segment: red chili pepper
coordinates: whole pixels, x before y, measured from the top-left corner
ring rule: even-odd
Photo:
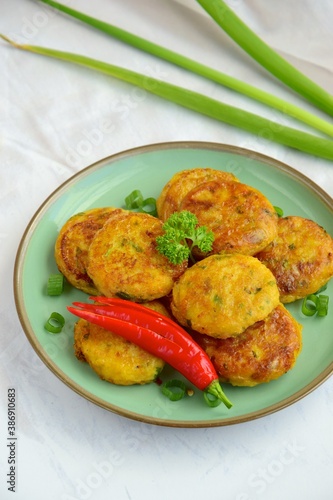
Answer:
[[[229,408],[233,405],[222,391],[216,371],[209,357],[185,330],[172,320],[156,312],[141,305],[126,300],[101,297],[92,297],[95,301],[102,304],[88,304],[80,302],[73,302],[74,307],[68,307],[69,311],[77,316],[111,331],[136,344],[152,354],[161,358],[182,374],[199,389],[209,393],[219,399]]]

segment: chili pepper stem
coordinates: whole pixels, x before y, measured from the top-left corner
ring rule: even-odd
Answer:
[[[218,380],[215,380],[209,384],[205,391],[206,392],[214,396],[222,401],[229,410],[233,405],[231,402],[224,393]]]

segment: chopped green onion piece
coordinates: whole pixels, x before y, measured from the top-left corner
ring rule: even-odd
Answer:
[[[143,201],[143,197],[141,191],[139,190],[134,190],[125,198],[125,202],[126,208],[130,210],[132,209],[136,209],[142,206]]]
[[[0,37],[17,48],[80,65],[109,75],[138,87],[187,108],[233,126],[238,127],[251,133],[262,136],[265,131],[269,132],[267,139],[325,159],[333,160],[333,141],[329,140],[286,126],[277,123],[255,114],[218,101],[207,96],[133,71],[80,55],[37,46],[18,44],[0,33]]]
[[[170,62],[220,84],[232,89],[253,99],[263,103],[271,108],[276,109],[297,119],[328,135],[333,136],[333,125],[327,121],[291,103],[251,85],[248,83],[221,72],[178,53],[110,24],[82,13],[58,2],[51,0],[41,0],[45,3],[113,37],[138,49]],[[237,31],[242,33],[242,27]]]
[[[328,313],[329,296],[325,295],[319,295],[318,297],[317,308],[317,312],[318,316],[323,317],[327,315]]]
[[[316,314],[320,317],[325,317],[328,313],[329,296],[325,295],[310,294],[303,299],[302,306],[302,313],[307,316],[312,316]]]
[[[205,400],[209,407],[216,407],[220,405],[222,401],[216,396],[206,391],[203,392],[204,398]]]
[[[274,206],[275,212],[277,213],[278,217],[283,217],[284,211],[283,213],[283,209],[277,206]]]
[[[317,303],[318,299],[316,295],[312,294],[305,297],[304,298],[302,304],[302,313],[307,316],[312,316],[316,314],[317,310]]]
[[[152,197],[146,198],[148,199],[143,200],[142,204],[139,208],[139,211],[145,213],[149,214],[153,216],[157,216],[156,201],[156,199]]]
[[[47,285],[47,294],[51,296],[57,296],[62,294],[64,285],[64,277],[63,275],[59,273],[60,274],[51,274],[49,277]]]
[[[186,390],[186,386],[184,382],[180,380],[174,379],[173,379],[163,383],[162,388],[162,393],[172,401],[177,401],[181,399],[185,396]]]
[[[45,324],[44,327],[47,331],[53,334],[56,334],[61,332],[63,327],[65,323],[65,319],[64,318],[61,314],[56,312],[52,312],[49,318]]]
[[[155,216],[157,215],[156,202],[155,198],[151,197],[144,199],[142,194],[140,190],[133,190],[125,199],[125,205],[128,210],[133,210],[137,209],[140,213],[146,213]]]

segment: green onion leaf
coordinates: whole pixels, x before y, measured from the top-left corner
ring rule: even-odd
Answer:
[[[53,334],[56,334],[61,332],[65,323],[65,319],[64,318],[61,314],[56,312],[52,312],[49,318],[45,324],[44,327],[47,331]]]
[[[47,294],[51,296],[57,296],[62,294],[64,285],[64,277],[62,274],[58,273],[59,274],[51,274],[49,277],[47,284]]]
[[[204,391],[203,394],[205,402],[211,407],[215,407],[219,406],[222,402],[221,399],[214,395],[206,391]]]
[[[324,133],[333,137],[333,125],[330,123],[286,101],[244,82],[175,52],[107,23],[92,17],[52,0],[40,0],[45,3],[97,29],[138,49],[146,52],[213,81],[224,86],[249,97],[307,124]]]
[[[167,381],[162,384],[162,393],[172,401],[177,401],[181,399],[185,396],[186,390],[186,386],[184,382],[180,380],[174,379]]]
[[[321,138],[305,132],[273,122],[256,114],[228,105],[204,95],[127,69],[80,55],[36,46],[17,44],[1,34],[0,36],[17,48],[25,50],[66,61],[96,70],[126,82],[137,86],[177,104],[217,120],[242,129],[267,139],[328,160],[333,160],[333,141]]]
[[[250,29],[228,6],[223,0],[196,0],[223,30],[242,48],[253,58],[267,70],[285,84],[297,92],[326,113],[333,116],[333,96],[327,92],[294,67],[271,48]]]

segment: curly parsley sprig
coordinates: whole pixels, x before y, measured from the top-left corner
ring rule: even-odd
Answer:
[[[171,263],[178,264],[189,258],[194,262],[193,251],[194,247],[197,247],[204,253],[211,251],[214,238],[213,232],[208,230],[205,226],[198,226],[198,219],[194,214],[185,210],[173,213],[166,221],[163,226],[164,234],[156,238],[157,246],[157,250],[162,254],[168,258]]]

